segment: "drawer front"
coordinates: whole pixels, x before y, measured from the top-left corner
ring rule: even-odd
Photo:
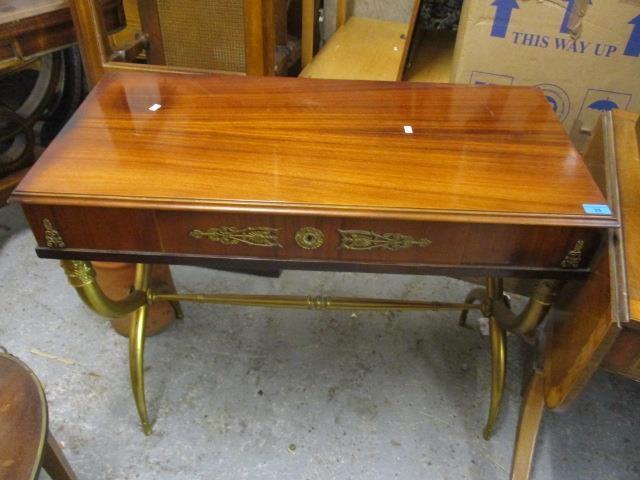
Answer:
[[[56,233],[67,249],[159,253],[171,255],[219,256],[285,260],[309,260],[366,263],[394,263],[445,266],[507,266],[520,268],[586,268],[599,242],[598,230],[570,227],[543,227],[539,226],[399,221],[373,219],[283,215],[105,209],[82,207],[46,207],[26,206],[25,211],[40,246],[55,248]]]

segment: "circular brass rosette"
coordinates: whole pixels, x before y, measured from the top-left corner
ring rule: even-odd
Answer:
[[[295,236],[295,239],[298,245],[304,249],[317,249],[323,244],[324,240],[324,234],[319,230],[313,227],[304,227],[299,229]]]

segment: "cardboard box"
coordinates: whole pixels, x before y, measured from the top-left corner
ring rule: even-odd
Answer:
[[[465,0],[463,7],[453,60],[451,81],[457,83],[523,85],[536,85],[542,89],[574,142],[579,148],[583,145],[601,112],[613,108],[640,111],[640,0]]]

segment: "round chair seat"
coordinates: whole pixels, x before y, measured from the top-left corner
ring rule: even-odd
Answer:
[[[9,354],[0,353],[0,480],[37,480],[41,465],[54,480],[76,480],[75,475],[64,457],[55,439],[48,430],[48,413],[46,399],[42,385],[33,372],[21,361]]]

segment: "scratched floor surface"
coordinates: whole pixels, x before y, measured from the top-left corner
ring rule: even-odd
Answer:
[[[129,388],[126,341],[79,303],[56,262],[36,259],[32,237],[20,212],[14,206],[0,209],[0,273],[3,280],[3,311],[0,317],[0,344],[29,364],[44,383],[49,402],[51,427],[81,479],[281,479],[507,479],[519,405],[521,367],[518,341],[510,337],[508,384],[502,414],[494,438],[488,442],[481,438],[489,391],[489,343],[476,328],[459,328],[454,313],[402,314],[267,310],[184,304],[186,319],[147,342],[147,395],[155,432],[148,438],[140,432]],[[640,386],[600,371],[568,412],[545,414],[533,473],[533,479],[638,479],[640,475],[637,435],[640,430]],[[448,278],[289,272],[277,280],[179,266],[173,273],[181,291],[238,291],[357,295],[409,298],[433,297],[460,302],[470,285]]]

